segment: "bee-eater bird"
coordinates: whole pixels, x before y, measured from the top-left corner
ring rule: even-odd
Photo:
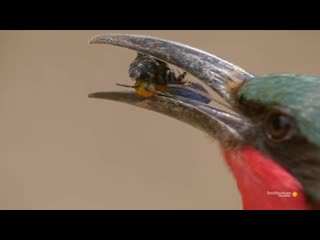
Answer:
[[[134,92],[98,92],[89,94],[89,97],[113,100],[129,104],[164,114],[196,127],[219,141],[221,148],[221,152],[235,179],[242,199],[243,209],[318,209],[320,205],[320,78],[316,77],[293,74],[269,74],[261,76],[256,76],[216,56],[195,48],[175,42],[147,36],[121,34],[100,35],[91,39],[89,43],[108,44],[123,47],[151,56],[160,61],[179,67],[199,80],[213,90],[225,100],[232,111],[223,111],[204,102],[193,99],[192,94],[188,97],[179,95],[172,96],[160,95],[146,98]]]

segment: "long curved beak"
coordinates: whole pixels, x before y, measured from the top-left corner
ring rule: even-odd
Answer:
[[[197,78],[216,92],[236,111],[237,101],[235,92],[241,87],[244,82],[253,78],[253,75],[238,67],[216,56],[195,48],[179,43],[157,38],[146,36],[122,34],[111,34],[93,37],[88,43],[107,44],[123,47],[152,56],[160,60],[174,65],[184,70]],[[164,114],[189,124],[203,131],[218,140],[226,146],[236,146],[243,141],[243,134],[251,125],[250,121],[241,115],[226,112],[213,107],[209,105],[186,98],[180,97],[173,97],[159,96],[148,99],[143,98],[132,92],[99,92],[88,94],[92,98],[98,98],[118,101],[147,109]]]

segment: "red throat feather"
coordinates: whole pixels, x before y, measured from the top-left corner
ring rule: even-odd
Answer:
[[[248,210],[252,209],[263,210],[304,210],[309,209],[302,187],[298,181],[289,173],[277,163],[250,146],[246,146],[239,149],[227,150],[222,148],[223,155],[236,180],[240,192],[242,197],[243,205],[243,209]]]

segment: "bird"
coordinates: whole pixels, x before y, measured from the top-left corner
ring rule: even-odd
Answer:
[[[87,97],[116,101],[157,112],[176,119],[196,128],[217,140],[224,160],[234,178],[241,197],[243,210],[312,210],[319,209],[320,203],[320,120],[320,77],[283,73],[274,73],[257,76],[215,55],[182,43],[150,36],[130,34],[109,34],[94,36],[89,40],[89,44],[106,44],[126,48],[151,57],[167,64],[171,64],[182,69],[196,78],[203,84],[219,95],[227,104],[228,109],[221,109],[208,103],[207,98],[203,102],[198,94],[179,94],[172,95],[162,94],[145,97],[134,92],[104,91],[90,93]]]

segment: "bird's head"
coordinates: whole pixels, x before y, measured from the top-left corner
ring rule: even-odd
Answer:
[[[150,55],[160,60],[174,65],[194,76],[222,97],[228,104],[232,111],[228,112],[190,98],[159,96],[151,98],[144,98],[133,92],[99,92],[90,94],[89,97],[113,100],[122,102],[154,111],[170,116],[198,128],[219,141],[221,145],[223,155],[235,178],[243,201],[244,209],[311,209],[320,207],[320,121],[320,78],[290,74],[272,74],[261,76],[255,76],[237,66],[206,52],[179,43],[146,36],[115,34],[107,35],[94,37],[89,43],[104,43],[132,49],[138,52]]]

